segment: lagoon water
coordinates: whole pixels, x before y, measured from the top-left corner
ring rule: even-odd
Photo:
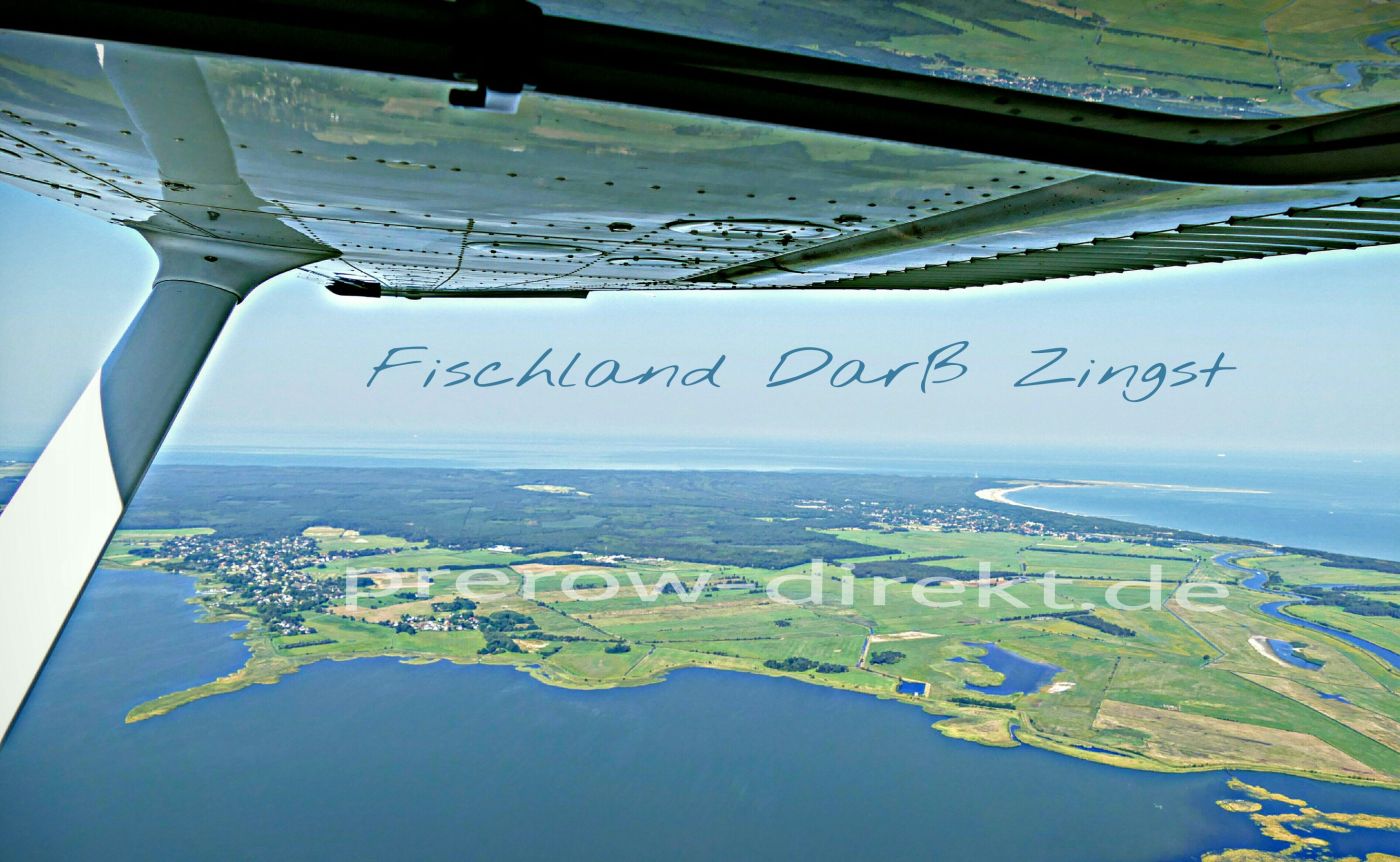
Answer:
[[[1273,638],[1268,638],[1267,642],[1272,652],[1282,660],[1295,667],[1310,670],[1319,670],[1322,665],[1305,658],[1293,644],[1284,640]]]
[[[1004,676],[1002,682],[996,685],[987,686],[964,683],[966,688],[986,694],[1001,695],[1035,692],[1050,682],[1061,669],[1053,665],[1036,662],[1019,655],[994,643],[964,643],[981,648],[986,652],[976,660]],[[956,658],[949,661],[964,661],[966,659]]]
[[[1290,601],[1277,601],[1260,605],[1260,611],[1291,625],[1325,633],[1332,637],[1340,639],[1368,652],[1400,670],[1400,654],[1367,640],[1329,626],[1324,626],[1309,620],[1287,613],[1286,608],[1296,602]]]
[[[312,665],[282,682],[200,701],[136,725],[123,725],[125,711],[148,697],[225,673],[241,664],[244,647],[227,637],[230,625],[195,624],[190,579],[164,573],[103,572],[97,574],[0,756],[0,860],[489,858],[595,860],[865,859],[1182,861],[1221,847],[1270,847],[1244,816],[1222,812],[1213,801],[1230,796],[1223,774],[1162,775],[1117,769],[1030,749],[992,749],[940,737],[926,714],[910,706],[773,678],[708,671],[681,671],[660,685],[604,691],[550,689],[509,668],[410,666],[388,659]],[[1244,778],[1330,809],[1400,815],[1400,794],[1277,776],[1244,774]],[[1400,850],[1400,836],[1361,832],[1334,836],[1337,854]]]

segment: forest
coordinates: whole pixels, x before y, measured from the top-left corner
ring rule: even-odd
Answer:
[[[653,556],[715,564],[780,569],[818,559],[838,560],[896,553],[891,549],[858,543],[815,530],[865,526],[880,516],[917,518],[930,505],[964,507],[1022,520],[1029,516],[1025,509],[979,500],[974,493],[996,480],[807,472],[584,470],[479,470],[409,467],[382,468],[160,465],[151,471],[121,525],[125,528],[158,528],[173,525],[212,527],[223,537],[258,539],[295,535],[308,526],[325,525],[427,541],[446,548],[469,549],[505,544],[533,553],[566,549],[644,557]],[[1201,539],[1200,534],[1040,511],[1032,517],[1049,528],[1108,532],[1147,539]],[[521,486],[568,485],[588,495],[536,493]],[[893,576],[959,575],[916,562],[917,569]],[[0,493],[13,492],[13,483],[6,483]]]

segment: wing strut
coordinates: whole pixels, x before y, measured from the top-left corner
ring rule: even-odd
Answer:
[[[6,670],[0,677],[0,741],[7,735],[42,666],[234,307],[259,284],[281,273],[339,254],[280,222],[239,176],[237,161],[196,59],[174,53],[123,46],[99,47],[99,60],[159,169],[166,194],[149,221],[127,224],[142,234],[160,262],[149,297],[0,515],[0,651]],[[213,199],[226,205],[232,215],[216,220],[202,204]],[[186,196],[193,190],[206,197],[198,200]]]
[[[0,655],[5,656],[5,673],[0,676],[0,725],[7,732],[219,334],[237,303],[266,278],[331,255],[303,249],[260,246],[140,228],[157,253],[161,264],[148,299],[0,515]]]

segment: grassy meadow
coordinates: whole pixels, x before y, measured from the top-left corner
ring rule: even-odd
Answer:
[[[272,636],[251,615],[245,637],[253,654],[247,671],[134,709],[129,721],[149,717],[197,698],[276,678],[309,662],[391,655],[410,662],[511,663],[548,684],[586,689],[652,683],[679,667],[702,667],[788,677],[922,705],[948,735],[1001,745],[1027,743],[1116,765],[1158,770],[1263,769],[1361,783],[1400,787],[1400,674],[1360,649],[1264,615],[1257,608],[1272,596],[1232,585],[1224,598],[1197,595],[1193,606],[1182,591],[1238,581],[1241,574],[1210,563],[1225,545],[1160,547],[1140,542],[1078,542],[1002,533],[838,529],[827,532],[873,551],[823,563],[817,575],[806,565],[777,569],[657,559],[625,560],[613,564],[557,563],[568,550],[529,553],[446,549],[384,536],[316,535],[323,549],[373,551],[303,570],[317,578],[343,578],[347,569],[379,568],[404,574],[402,586],[362,594],[359,608],[307,614],[315,635]],[[388,626],[405,613],[432,615],[431,603],[455,596],[463,576],[471,577],[479,617],[505,609],[529,616],[538,628],[511,634],[521,651],[482,655],[485,636],[477,631],[405,633]],[[996,571],[1057,576],[1053,597],[1041,581],[1017,577],[982,588],[969,580],[931,586],[851,575],[857,563],[933,556],[935,565],[974,575],[984,560]],[[983,662],[981,643],[995,643],[1020,657],[1059,668],[1051,683],[1034,690],[995,696],[968,687],[1000,684],[1005,675]],[[1325,582],[1395,583],[1393,574],[1323,567],[1320,560],[1290,554],[1243,559],[1240,564],[1267,566],[1291,585]],[[1396,649],[1400,645],[1397,620],[1349,615],[1336,608],[1308,607],[1296,612]],[[108,553],[113,565],[140,563],[130,550],[158,544],[167,531],[122,531]],[[1292,641],[1322,667],[1316,670],[1288,666],[1255,645],[1260,637]],[[1125,611],[1109,604],[1145,605],[1153,590],[1146,582],[1152,565],[1162,567],[1159,606]],[[427,598],[415,593],[418,569],[431,570]],[[927,684],[922,695],[895,691],[904,680]],[[802,659],[842,670],[797,669],[791,662]],[[1092,612],[1092,626],[1065,611]],[[227,604],[210,612],[240,619]],[[871,655],[898,654],[896,659],[876,664]]]

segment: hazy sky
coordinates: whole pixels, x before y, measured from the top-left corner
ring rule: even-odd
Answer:
[[[773,438],[868,443],[1099,445],[1188,449],[1317,449],[1356,453],[1396,452],[1400,407],[1391,377],[1400,364],[1400,298],[1394,286],[1400,250],[1378,249],[957,292],[608,294],[577,300],[371,301],[336,298],[306,278],[284,277],[261,288],[236,312],[168,441],[175,445],[383,446],[404,440],[466,445],[475,437]],[[144,299],[156,261],[134,233],[6,187],[0,187],[0,255],[5,277],[0,306],[0,446],[39,446],[53,430]],[[463,385],[421,387],[426,365],[387,370],[367,389],[370,372],[392,346],[424,345],[426,362],[503,363],[498,375],[519,375],[547,348],[554,348],[555,372],[575,351],[583,353],[574,376],[605,359],[617,359],[626,375],[673,362],[687,368],[725,360],[716,377],[722,386],[561,388]],[[1065,359],[1041,377],[1078,376],[1093,358],[1096,377],[1107,364],[1210,363],[1223,351],[1229,366],[1207,390],[1199,380],[1129,404],[1119,386],[1011,385],[1049,356],[1031,351],[1067,347]],[[961,339],[970,344],[958,359],[969,368],[959,380],[919,391],[920,366],[904,371],[891,385],[829,386],[831,370],[848,359],[864,360],[869,378]],[[826,372],[776,389],[764,385],[784,350],[821,346],[836,356]]]

